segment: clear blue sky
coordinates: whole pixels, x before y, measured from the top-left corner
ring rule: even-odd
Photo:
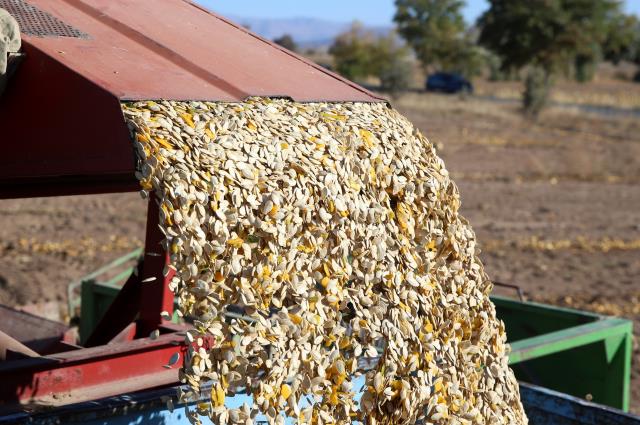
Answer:
[[[357,19],[369,25],[390,25],[394,11],[393,0],[324,0],[320,1],[308,0],[195,0],[205,6],[223,15],[231,15],[247,17],[280,18],[308,17],[347,22]],[[473,22],[487,7],[487,0],[467,0],[467,4],[464,10],[465,19],[469,22]],[[625,0],[625,11],[640,15],[640,0]]]

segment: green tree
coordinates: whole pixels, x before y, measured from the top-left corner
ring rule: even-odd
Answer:
[[[633,61],[637,54],[640,43],[640,22],[635,15],[627,15],[616,10],[605,14],[605,20],[595,30],[599,35],[584,43],[575,57],[575,79],[580,82],[591,81],[595,74],[598,63],[605,59],[616,64],[622,61]]]
[[[500,58],[503,69],[520,69],[526,66],[536,67],[536,73],[544,72],[544,79],[537,75],[529,77],[525,92],[532,90],[545,96],[536,105],[544,105],[552,75],[572,67],[585,67],[599,60],[600,48],[607,36],[611,17],[620,12],[620,1],[616,0],[489,0],[490,7],[479,19],[480,32],[479,42],[497,54]],[[536,107],[531,113],[536,114],[542,107]],[[535,84],[547,85],[534,88]],[[525,102],[525,109],[530,107]]]
[[[431,66],[444,70],[449,70],[459,65],[459,51],[467,45],[464,35],[465,23],[461,11],[465,1],[459,0],[395,0],[396,12],[394,18],[398,32],[412,48],[424,68]]]
[[[410,58],[409,52],[409,48],[400,41],[396,33],[392,32],[387,35],[379,37],[373,42],[370,66],[371,73],[379,78],[381,89],[388,92],[394,97],[409,87],[413,68],[413,64]]]
[[[273,42],[291,51],[296,52],[298,47],[293,38],[290,34],[285,34],[280,37],[274,39]]]
[[[338,73],[351,80],[365,78],[371,74],[370,66],[374,36],[371,32],[366,31],[360,22],[354,21],[348,31],[339,35],[329,49],[329,53],[333,56],[335,68]]]
[[[372,76],[377,77],[380,81],[381,89],[389,92],[394,97],[409,86],[413,67],[413,63],[411,59],[409,49],[398,37],[396,33],[392,32],[383,36],[378,36],[370,31],[366,31],[360,23],[354,22],[351,28],[346,32],[338,36],[329,50],[333,57],[336,71],[347,78],[352,79],[362,79]]]
[[[636,16],[619,13],[612,16],[608,26],[607,36],[602,46],[604,58],[616,64],[622,61],[634,61],[640,54],[640,22]]]
[[[467,78],[471,78],[480,75],[489,63],[490,58],[487,51],[481,47],[476,45],[468,40],[464,40],[452,54],[449,66],[444,70],[452,71],[462,75]]]

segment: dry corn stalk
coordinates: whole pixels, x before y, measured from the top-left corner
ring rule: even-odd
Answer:
[[[346,103],[300,103],[256,98],[240,103],[174,102],[140,102],[123,106],[141,161],[139,177],[144,195],[153,190],[160,201],[162,227],[176,276],[172,282],[183,314],[195,317],[195,331],[186,338],[198,341],[186,360],[181,374],[193,390],[184,397],[195,397],[204,382],[211,381],[211,403],[200,404],[190,418],[198,423],[197,413],[209,416],[217,423],[250,423],[260,411],[272,423],[283,423],[285,414],[302,423],[349,423],[356,420],[371,424],[412,424],[419,420],[442,424],[526,424],[514,375],[509,369],[505,332],[488,297],[491,285],[476,254],[475,234],[459,212],[459,192],[433,147],[404,117],[382,104]],[[243,389],[253,396],[254,405],[232,410],[224,406],[226,396]],[[365,373],[367,381],[359,404],[354,401],[353,378]],[[225,320],[223,314],[231,304],[241,308],[248,319]],[[201,336],[209,334],[216,338],[216,347],[203,347]],[[362,360],[380,357],[371,370],[363,371]]]

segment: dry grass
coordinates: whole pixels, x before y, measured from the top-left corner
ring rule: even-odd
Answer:
[[[629,109],[640,108],[640,84],[624,81],[602,80],[586,84],[574,82],[559,82],[553,88],[551,94],[551,100],[558,103]],[[479,81],[475,83],[476,94],[480,96],[490,96],[502,99],[520,99],[523,91],[523,82],[495,82]]]
[[[0,243],[0,255],[51,255],[66,258],[82,257],[86,259],[91,259],[106,253],[130,251],[143,245],[140,239],[122,235],[112,235],[106,240],[98,240],[95,238],[87,237],[76,239],[54,240],[39,240],[35,238],[22,238],[12,241],[6,240]]]
[[[512,116],[517,113],[519,107],[511,105],[501,105],[498,107],[487,107],[493,104],[484,99],[459,95],[443,95],[422,93],[410,92],[392,102],[393,106],[402,110],[410,109],[420,111],[423,113],[432,113],[440,115],[450,115],[451,113],[462,112],[476,114],[480,116],[501,117]],[[476,125],[483,123],[473,123]]]
[[[626,251],[640,251],[640,238],[627,240],[617,237],[611,237],[607,236],[594,239],[588,236],[580,236],[570,239],[549,239],[544,236],[533,235],[516,241],[494,240],[489,239],[482,242],[482,246],[485,251],[493,251],[501,249],[512,248],[523,250],[548,251],[567,250],[582,250],[592,252],[600,252],[605,253],[611,251],[621,250]]]

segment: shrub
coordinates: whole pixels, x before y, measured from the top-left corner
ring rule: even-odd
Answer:
[[[525,90],[523,96],[523,104],[525,114],[533,118],[537,117],[541,111],[547,104],[548,100],[550,85],[550,79],[549,74],[542,69],[537,67],[532,67],[528,73],[525,82]]]

